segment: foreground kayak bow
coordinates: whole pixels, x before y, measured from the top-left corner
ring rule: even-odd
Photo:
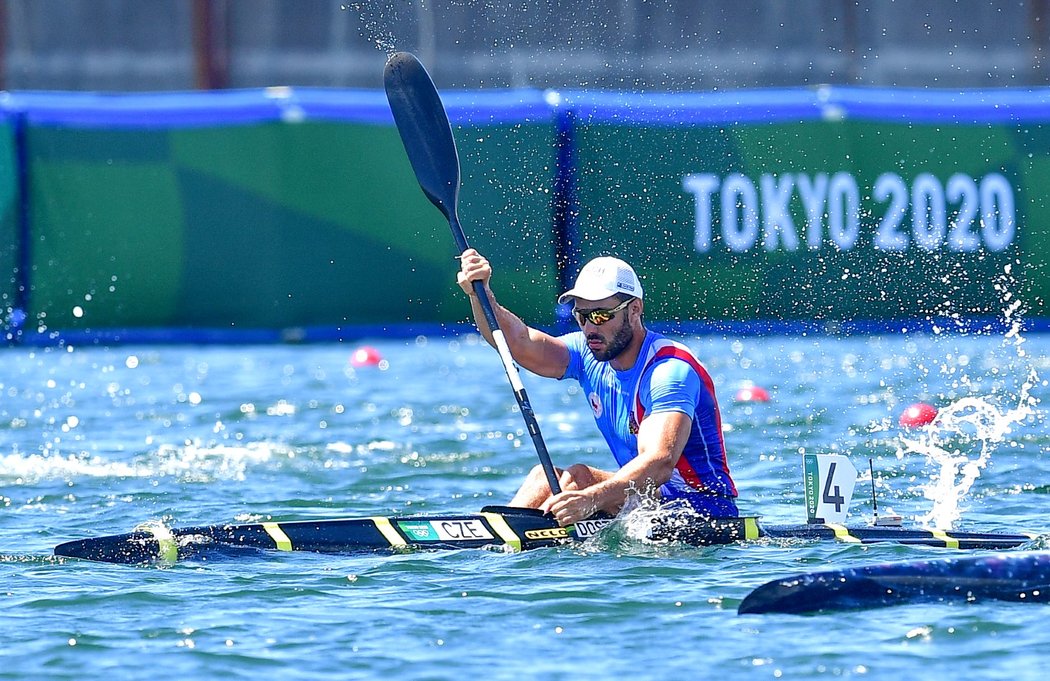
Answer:
[[[913,602],[990,600],[1050,603],[1050,552],[1019,552],[1017,553],[889,563],[796,575],[767,582],[751,592],[738,607],[739,614],[780,613],[799,614],[886,606]]]
[[[58,545],[53,552],[58,556],[117,563],[136,564],[158,561],[171,562],[213,552],[247,550],[308,551],[326,553],[354,553],[395,550],[466,549],[501,546],[516,551],[540,548],[592,537],[615,519],[594,519],[583,521],[570,528],[560,527],[553,519],[531,509],[489,505],[478,514],[356,518],[205,526],[170,529],[159,525],[143,527],[129,533],[76,540]],[[966,549],[977,548],[996,549],[1013,548],[1032,540],[1031,535],[992,533],[951,533],[894,527],[850,527],[826,524],[762,527],[754,517],[716,519],[672,517],[656,519],[649,533],[651,539],[680,541],[699,546],[726,544],[765,537],[776,539],[829,540],[858,543],[890,542]]]

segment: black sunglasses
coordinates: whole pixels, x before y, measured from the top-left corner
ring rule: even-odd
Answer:
[[[581,328],[587,321],[596,326],[601,326],[613,319],[616,313],[624,309],[635,298],[629,298],[615,307],[610,309],[603,309],[599,308],[587,310],[581,310],[574,308],[572,312]]]

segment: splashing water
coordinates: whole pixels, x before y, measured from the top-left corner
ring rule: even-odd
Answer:
[[[994,450],[1010,434],[1012,427],[1035,415],[1039,400],[1030,393],[1040,380],[1036,370],[1030,367],[1026,379],[1021,385],[1016,406],[1002,411],[986,397],[972,396],[959,399],[940,411],[934,421],[924,428],[916,438],[902,437],[897,453],[898,460],[908,453],[920,453],[940,469],[924,490],[924,496],[934,502],[930,512],[916,519],[923,525],[937,529],[949,529],[960,516],[959,505],[989,461]],[[1026,305],[1010,291],[1016,283],[1011,267],[1008,263],[994,285],[1004,305],[1003,319],[1008,329],[1003,338],[1003,346],[1012,349],[1017,359],[1023,361],[1027,354],[1023,347],[1026,340],[1021,333]],[[970,384],[965,376],[963,383]]]
[[[407,12],[415,8],[416,19],[432,20],[424,2],[414,3],[408,3],[402,6],[390,6],[386,3],[372,3],[364,1],[356,1],[340,5],[340,9],[358,14],[360,24],[360,30],[363,36],[375,45],[377,49],[390,55],[397,51],[398,34],[394,28],[406,22],[407,18],[402,16],[402,12]]]
[[[632,488],[628,493],[625,503],[618,516],[618,522],[622,523],[625,534],[633,539],[640,540],[648,539],[649,533],[653,520],[659,516],[663,510],[658,500],[651,494],[644,494]]]
[[[920,524],[937,529],[949,530],[960,515],[959,505],[989,461],[994,450],[1009,434],[1013,425],[1022,422],[1034,414],[1038,400],[1030,394],[1030,390],[1038,382],[1034,370],[1023,385],[1017,406],[1001,412],[990,400],[980,397],[968,397],[960,399],[940,411],[934,421],[922,430],[917,438],[902,438],[897,454],[898,458],[911,453],[921,454],[940,468],[924,491],[924,496],[934,502],[930,512],[918,519]]]
[[[573,544],[573,551],[584,554],[626,553],[630,555],[645,555],[665,557],[688,545],[678,541],[665,538],[653,539],[652,532],[655,526],[673,536],[679,531],[686,533],[702,517],[684,500],[661,501],[653,490],[643,492],[632,486],[627,492],[624,506],[612,521],[584,541]]]
[[[661,501],[656,490],[652,489],[643,492],[633,488],[628,491],[625,503],[617,517],[617,522],[626,537],[636,541],[650,541],[650,533],[657,521],[664,528],[673,532],[677,530],[686,530],[700,515],[686,502],[681,500]]]

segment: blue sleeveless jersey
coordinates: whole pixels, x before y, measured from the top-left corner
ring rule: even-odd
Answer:
[[[677,410],[692,418],[690,435],[670,481],[660,488],[664,500],[683,499],[702,514],[717,517],[736,517],[738,513],[734,500],[738,494],[727,463],[719,412],[712,379],[704,367],[686,346],[648,330],[637,361],[628,371],[617,371],[609,363],[596,360],[588,347],[583,332],[574,332],[560,337],[570,351],[569,363],[563,378],[575,378],[585,391],[598,427],[608,444],[618,464],[622,466],[638,455],[637,434],[639,425],[648,414]]]

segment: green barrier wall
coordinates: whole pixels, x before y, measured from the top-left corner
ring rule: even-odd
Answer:
[[[404,325],[466,320],[470,308],[455,282],[455,249],[445,218],[423,197],[393,125],[338,121],[275,122],[187,128],[107,129],[92,125],[30,125],[27,137],[32,225],[30,321],[52,330],[128,327],[199,327],[227,329]],[[509,303],[535,319],[550,320],[556,284],[549,192],[554,170],[552,119],[456,126],[464,172],[460,217],[473,242],[501,264],[499,286]]]
[[[613,252],[635,263],[647,290],[647,318],[686,325],[715,321],[879,321],[888,329],[901,319],[1003,319],[1018,301],[1027,317],[1048,317],[1050,242],[1050,91],[940,92],[831,88],[685,95],[623,95],[521,91],[458,93],[446,97],[463,167],[461,218],[472,243],[495,261],[499,299],[536,325],[568,324],[567,309],[555,310],[555,297],[591,256]],[[470,309],[455,283],[455,250],[444,219],[418,189],[381,92],[271,90],[221,93],[123,96],[22,94],[0,101],[0,269],[0,294],[9,308],[21,276],[28,282],[26,333],[97,332],[109,329],[206,329],[232,331],[324,328],[340,334],[382,333],[468,320]],[[22,195],[26,196],[29,272],[19,272]]]
[[[577,126],[579,218],[576,237],[581,259],[610,251],[636,263],[651,298],[646,305],[650,319],[681,321],[771,319],[855,320],[958,315],[965,317],[1002,316],[1010,301],[1021,293],[1038,317],[1046,314],[1047,277],[1041,268],[1048,258],[1047,210],[1048,128],[1038,125],[895,124],[845,120],[742,124],[582,123]],[[1005,285],[1014,292],[1010,300],[997,287]]]

